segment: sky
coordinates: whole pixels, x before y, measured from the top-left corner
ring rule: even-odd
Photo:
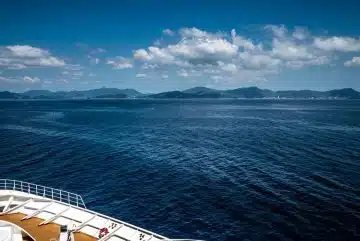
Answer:
[[[0,2],[0,90],[21,92],[32,89],[63,90],[84,90],[104,87],[119,88],[133,88],[146,93],[185,89],[197,86],[205,86],[210,88],[225,89],[253,86],[275,90],[298,90],[302,89],[325,90],[343,88],[353,88],[360,91],[360,18],[359,14],[360,0],[327,1],[294,0],[222,1],[203,0],[180,1],[176,0],[90,1],[29,1],[5,0]]]

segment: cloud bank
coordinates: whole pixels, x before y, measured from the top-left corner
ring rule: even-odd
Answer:
[[[243,80],[262,79],[286,69],[294,70],[314,66],[330,65],[337,58],[336,53],[345,53],[360,52],[360,39],[344,36],[314,36],[306,27],[297,27],[288,30],[284,25],[265,25],[262,30],[264,38],[255,40],[239,33],[234,28],[229,32],[209,32],[194,27],[190,28],[182,28],[176,31],[168,29],[163,30],[163,35],[167,36],[170,40],[166,42],[158,40],[157,44],[134,50],[132,57],[135,65],[140,65],[142,69],[149,70],[169,71],[183,78],[203,76],[218,80],[223,79]],[[344,66],[358,66],[356,56],[353,60],[346,62]]]
[[[0,67],[11,69],[23,69],[33,67],[61,67],[66,65],[65,61],[59,58],[54,56],[47,50],[27,45],[15,45],[11,46],[4,46],[0,47]]]

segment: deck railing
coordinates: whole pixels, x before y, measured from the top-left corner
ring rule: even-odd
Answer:
[[[54,200],[58,201],[82,208],[86,208],[85,204],[81,196],[77,194],[65,191],[58,189],[47,187],[40,185],[30,183],[16,180],[4,179],[0,179],[0,190],[10,190],[19,191],[44,197]]]

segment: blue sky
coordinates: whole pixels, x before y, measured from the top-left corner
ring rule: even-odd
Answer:
[[[307,89],[324,90],[349,87],[360,90],[360,18],[358,14],[360,2],[355,0],[331,1],[264,1],[210,1],[164,1],[104,1],[2,1],[0,11],[0,89],[20,92],[30,89],[71,90],[75,89],[82,90],[102,87],[133,88],[145,92],[155,92],[171,90],[181,90],[196,86],[204,86],[221,89],[255,86],[276,90],[291,89]]]

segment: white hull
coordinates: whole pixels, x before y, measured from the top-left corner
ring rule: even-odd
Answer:
[[[83,233],[82,237],[90,237],[86,241],[98,240],[101,241],[121,241],[125,240],[134,241],[150,241],[169,240],[163,236],[130,224],[87,209],[84,204],[82,198],[78,195],[59,190],[36,185],[17,181],[0,179],[0,213],[0,220],[15,214],[23,214],[21,221],[17,226],[21,226],[21,223],[32,219],[42,219],[38,225],[39,227],[50,224],[55,224],[59,226],[67,226],[67,231],[63,233],[58,232],[59,236],[53,237],[54,241],[61,240],[61,235],[68,237],[74,241],[78,241],[74,236],[75,233]],[[32,234],[23,228],[23,231],[27,232],[35,241],[41,241],[38,237],[32,237],[38,235],[32,230]]]

